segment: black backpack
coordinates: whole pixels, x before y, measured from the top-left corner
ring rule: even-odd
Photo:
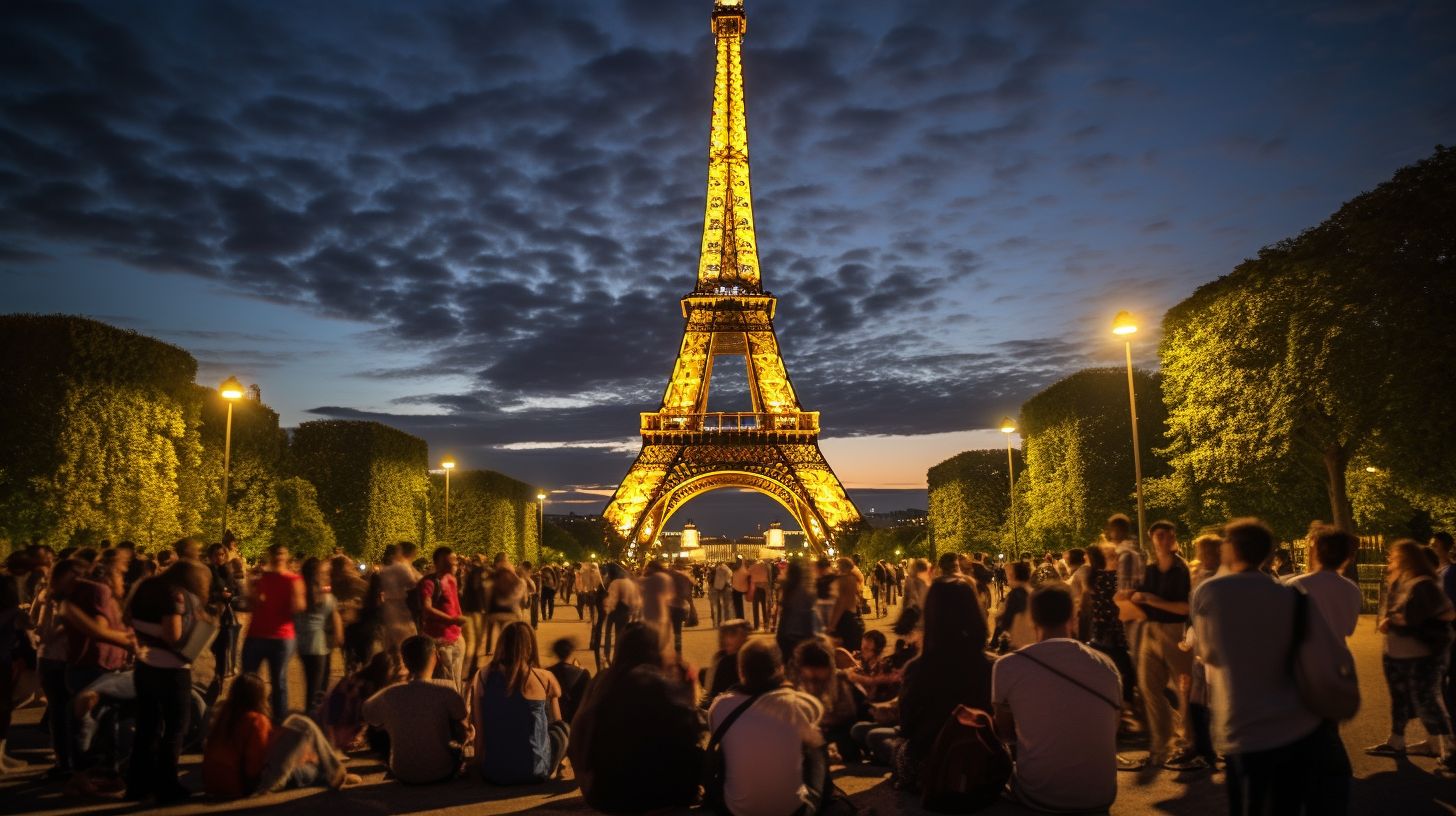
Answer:
[[[423,633],[424,621],[424,608],[422,590],[422,584],[427,580],[433,580],[433,591],[431,595],[431,607],[438,609],[444,598],[442,579],[434,575],[428,575],[423,577],[406,593],[405,600],[406,605],[418,629]]]
[[[961,706],[955,710],[939,732],[919,774],[923,806],[928,810],[940,813],[971,813],[986,808],[999,801],[1003,790],[1012,773],[1012,760],[995,733],[991,717],[984,711]]]

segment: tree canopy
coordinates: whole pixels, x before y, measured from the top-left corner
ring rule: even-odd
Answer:
[[[1265,249],[1226,276],[1204,286],[1166,313],[1161,355],[1168,412],[1171,465],[1199,494],[1194,513],[1236,504],[1241,512],[1261,512],[1298,505],[1304,519],[1323,516],[1346,528],[1355,528],[1349,482],[1351,465],[1358,460],[1389,474],[1390,489],[1437,513],[1456,493],[1456,402],[1456,334],[1446,329],[1456,294],[1456,151],[1440,147],[1432,157],[1400,170],[1390,180],[1348,202],[1322,224]],[[1308,507],[1303,500],[1314,488],[1324,491],[1323,507]]]

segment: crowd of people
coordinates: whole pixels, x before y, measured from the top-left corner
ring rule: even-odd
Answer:
[[[149,556],[130,544],[55,552],[39,546],[11,554],[0,577],[0,774],[34,772],[4,752],[19,681],[33,673],[55,762],[43,774],[76,795],[171,803],[195,794],[178,777],[183,751],[201,749],[203,793],[227,800],[291,787],[356,785],[351,759],[372,754],[401,784],[424,785],[471,775],[493,785],[537,785],[570,772],[589,806],[606,813],[643,813],[698,804],[736,816],[851,812],[828,772],[838,763],[871,763],[889,768],[895,787],[965,809],[1004,797],[1047,812],[1098,811],[1113,805],[1119,771],[1201,773],[1223,768],[1232,813],[1341,813],[1348,803],[1351,769],[1337,726],[1290,669],[1292,654],[1327,628],[1334,643],[1354,634],[1363,596],[1346,574],[1359,542],[1347,532],[1316,524],[1308,535],[1309,569],[1298,576],[1266,525],[1241,518],[1183,548],[1172,522],[1149,525],[1150,554],[1139,547],[1127,517],[1116,514],[1088,547],[1011,562],[982,553],[861,564],[854,558],[743,559],[713,564],[650,560],[636,569],[618,562],[530,566],[437,548],[423,559],[407,541],[388,547],[376,565],[346,557],[296,559],[280,545],[249,566],[231,538],[208,547],[192,538]],[[1406,539],[1392,544],[1377,622],[1391,701],[1391,734],[1369,754],[1437,756],[1436,772],[1456,778],[1451,665],[1456,586],[1450,535],[1438,532],[1428,547]],[[536,626],[571,607],[589,631],[590,670],[572,638],[559,639],[543,662]],[[692,666],[682,652],[682,631],[696,626],[699,597],[705,599],[719,648],[705,666]],[[1119,737],[1146,734],[1148,755],[1119,754]],[[296,655],[305,682],[293,691],[287,679]],[[1419,720],[1428,739],[1407,743],[1409,721]],[[891,617],[889,632],[866,626],[870,616]],[[211,677],[193,668],[210,653]],[[333,681],[336,651],[344,674]]]

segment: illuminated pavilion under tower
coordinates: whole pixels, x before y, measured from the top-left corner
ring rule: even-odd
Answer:
[[[815,551],[826,552],[838,533],[859,525],[862,518],[818,447],[819,413],[803,411],[788,376],[773,326],[776,298],[762,289],[749,178],[748,148],[741,66],[741,46],[747,23],[741,0],[716,0],[711,17],[716,56],[705,215],[696,287],[680,301],[685,322],[683,339],[659,411],[641,414],[642,449],[605,510],[605,518],[627,543],[629,558],[648,555],[671,516],[691,499],[709,491],[726,488],[750,489],[772,497],[792,513]],[[714,359],[723,356],[745,357],[751,411],[709,412],[708,397]]]

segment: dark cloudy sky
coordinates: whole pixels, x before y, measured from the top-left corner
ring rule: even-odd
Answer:
[[[554,487],[553,509],[596,510],[629,463],[638,411],[656,408],[681,332],[676,299],[692,287],[701,219],[712,61],[708,0],[516,0],[512,2],[7,3],[0,42],[0,305],[6,311],[80,312],[161,337],[192,350],[208,384],[234,372],[261,388],[289,425],[321,416],[377,417],[428,438],[434,451]],[[1041,386],[1074,369],[1120,361],[1105,326],[1120,307],[1155,323],[1163,309],[1266,244],[1296,232],[1456,135],[1456,15],[1450,2],[1165,3],[748,0],[749,30],[743,59],[764,285],[780,297],[778,329],[791,374],[807,409],[824,411],[826,453],[852,488],[923,489],[925,467],[959,450],[1002,442],[989,427]],[[856,494],[879,510],[924,501],[917,493]],[[1140,335],[1142,360],[1152,364],[1152,331]]]

